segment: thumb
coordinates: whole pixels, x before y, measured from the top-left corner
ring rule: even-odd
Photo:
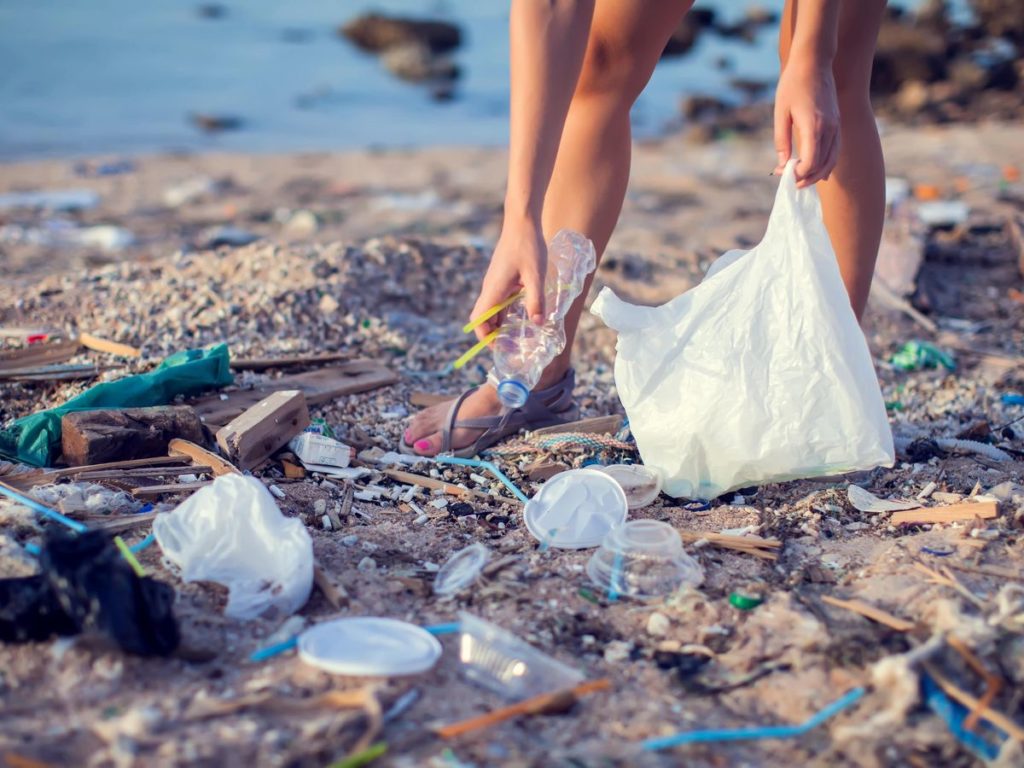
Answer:
[[[545,318],[544,280],[539,270],[532,269],[523,273],[521,277],[525,293],[524,303],[527,315],[532,322],[537,325],[543,325]]]
[[[776,108],[774,116],[774,140],[777,157],[777,166],[775,170],[775,174],[781,174],[792,153],[792,122],[787,110]]]

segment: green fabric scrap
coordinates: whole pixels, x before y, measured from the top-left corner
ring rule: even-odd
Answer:
[[[61,418],[65,413],[90,409],[141,407],[170,404],[178,395],[193,396],[209,389],[224,387],[234,382],[229,367],[229,353],[225,343],[204,349],[184,350],[171,355],[152,371],[96,385],[60,406],[33,414],[14,421],[8,428],[0,431],[0,455],[32,466],[51,466],[61,452]]]

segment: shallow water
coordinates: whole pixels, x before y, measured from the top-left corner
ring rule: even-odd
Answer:
[[[75,3],[58,0],[3,0],[0,13],[0,158],[185,150],[271,151],[449,144],[500,144],[506,140],[508,87],[507,2],[459,0],[425,3],[414,0],[375,0],[369,4],[350,0],[226,1],[223,19],[201,18],[196,0],[170,0],[141,4],[127,0],[91,0]],[[372,56],[361,53],[334,33],[339,25],[371,7],[386,12],[444,17],[461,24],[467,41],[454,55],[464,72],[454,102],[434,103],[424,89],[397,81]],[[657,134],[677,119],[682,94],[703,93],[737,99],[727,82],[734,77],[768,79],[776,77],[775,29],[765,28],[752,45],[705,34],[688,56],[662,62],[633,112],[637,135]],[[189,123],[188,113],[235,115],[244,122],[242,129],[206,137]],[[747,3],[704,1],[726,19],[737,18]],[[764,7],[781,8],[782,0],[764,0]]]

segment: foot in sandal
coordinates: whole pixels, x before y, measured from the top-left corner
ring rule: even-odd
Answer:
[[[574,370],[569,369],[555,385],[533,391],[524,407],[510,411],[502,408],[497,396],[496,389],[488,384],[469,390],[456,399],[427,408],[413,418],[403,436],[402,452],[432,457],[442,453],[453,453],[458,456],[471,457],[509,436],[526,429],[535,429],[575,420],[579,413],[572,396],[575,380]]]

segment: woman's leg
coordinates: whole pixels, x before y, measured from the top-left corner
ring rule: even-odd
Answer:
[[[582,72],[567,116],[543,210],[543,226],[548,240],[562,227],[582,232],[593,241],[600,259],[619,216],[628,180],[631,151],[629,111],[650,77],[670,34],[678,25],[693,0],[597,0]],[[448,412],[447,402],[423,411],[412,420],[404,438],[421,454],[433,455],[441,449],[440,427]],[[564,352],[547,368],[537,387],[546,388],[561,379],[570,365],[571,349],[586,295],[586,290],[565,318],[567,344]],[[501,412],[494,389],[483,386],[462,404],[459,418],[476,418]],[[476,430],[455,430],[451,438],[455,449],[471,444],[480,433]]]
[[[837,164],[829,179],[818,183],[824,218],[850,300],[859,320],[866,306],[881,236],[884,216],[884,185],[885,173],[881,145],[870,101],[869,84],[877,37],[886,4],[885,0],[842,0],[839,23],[837,54],[833,64],[840,114],[840,150]],[[780,57],[784,66],[788,56],[794,21],[799,9],[799,0],[787,0],[780,30]]]

